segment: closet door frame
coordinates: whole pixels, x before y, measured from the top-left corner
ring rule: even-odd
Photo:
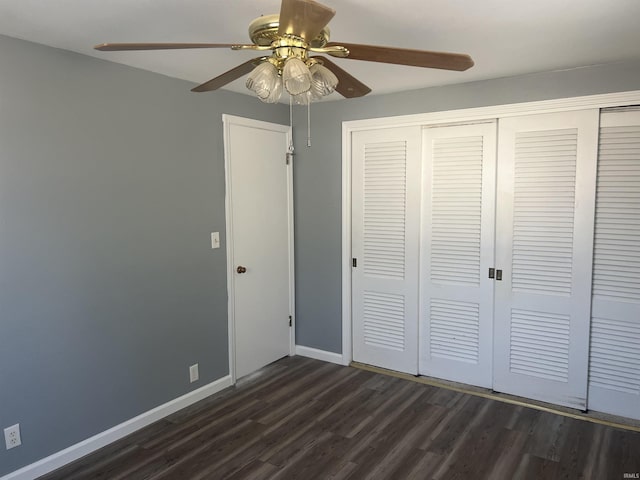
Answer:
[[[387,127],[391,128],[407,126],[430,126],[469,122],[485,121],[499,118],[595,108],[605,108],[640,104],[640,90],[603,94],[530,102],[464,109],[400,116],[342,122],[342,353],[337,355],[326,351],[337,364],[349,365],[352,360],[352,312],[351,289],[352,282],[351,223],[351,179],[351,134],[355,131]]]

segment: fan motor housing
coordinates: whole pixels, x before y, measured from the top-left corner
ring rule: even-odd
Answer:
[[[249,26],[249,36],[253,44],[260,46],[269,46],[281,37],[278,33],[279,25],[279,14],[271,14],[259,17],[252,21]],[[318,36],[309,42],[309,46],[313,48],[322,48],[328,43],[330,36],[329,26],[325,26]]]

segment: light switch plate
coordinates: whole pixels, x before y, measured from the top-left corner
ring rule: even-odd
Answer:
[[[212,232],[211,235],[211,247],[212,249],[216,249],[220,248],[220,239],[219,232]]]

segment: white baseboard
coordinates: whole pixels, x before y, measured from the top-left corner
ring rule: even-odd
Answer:
[[[344,363],[343,356],[342,354],[335,353],[304,346],[296,345],[295,350],[296,355],[298,355],[311,358],[341,365],[348,365],[348,363]]]
[[[231,376],[227,375],[211,383],[157,407],[67,448],[4,476],[0,480],[31,480],[48,473],[82,457],[138,430],[175,412],[199,401],[228,387],[233,384]]]

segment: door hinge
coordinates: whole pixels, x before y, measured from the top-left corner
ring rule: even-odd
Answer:
[[[290,314],[288,318],[289,320],[289,325],[291,328],[292,324],[292,317]]]
[[[353,268],[357,267],[357,258],[352,258],[352,267],[355,267]]]
[[[294,153],[292,152],[287,152],[285,155],[285,159],[286,165],[289,165],[293,160]]]

